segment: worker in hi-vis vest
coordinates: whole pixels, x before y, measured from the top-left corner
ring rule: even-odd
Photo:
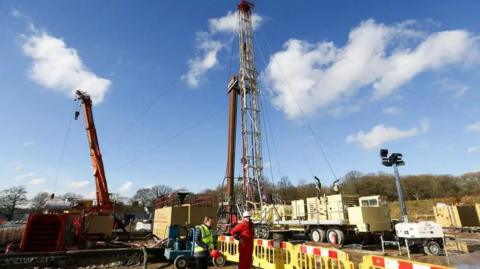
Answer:
[[[212,224],[212,217],[206,216],[204,220],[202,225],[196,226],[196,231],[195,242],[194,255],[196,263],[196,269],[204,269],[208,268],[208,259],[210,256],[210,251],[214,249],[214,242],[213,235],[210,229]]]

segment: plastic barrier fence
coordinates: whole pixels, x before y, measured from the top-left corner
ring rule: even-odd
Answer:
[[[294,245],[288,242],[282,242],[280,246],[283,250],[284,269],[293,269],[297,268],[296,263],[298,248]]]
[[[238,241],[233,238],[235,237],[231,236],[220,236],[218,239],[217,246],[219,250],[224,256],[227,261],[236,262],[238,263],[239,261],[238,245]]]
[[[270,269],[283,269],[285,263],[284,258],[285,260],[284,250],[280,247],[282,242],[274,241],[270,240],[256,239],[254,243],[253,260],[253,266],[261,268]]]
[[[270,240],[257,239],[254,241],[253,266],[258,268],[273,269],[354,269],[354,264],[350,261],[347,253],[341,250],[333,248],[328,248],[303,244],[294,245],[288,242],[281,242]],[[452,267],[448,267],[405,260],[381,256],[370,255],[366,255],[357,269],[453,269]],[[239,262],[238,241],[230,236],[219,236],[217,245],[220,251],[225,257],[227,261],[234,262]]]
[[[363,262],[359,265],[359,269],[384,269],[382,268],[389,269],[454,269],[451,267],[447,267],[439,265],[428,264],[424,263],[416,262],[408,260],[397,259],[393,258],[380,256],[371,255],[363,256]]]
[[[333,248],[328,248],[313,246],[305,245],[304,244],[297,246],[298,250],[296,253],[296,268],[303,269],[329,269],[333,268],[346,269],[354,269],[353,263],[349,261],[348,254],[343,251]]]

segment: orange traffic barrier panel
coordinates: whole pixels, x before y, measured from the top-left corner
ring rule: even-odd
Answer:
[[[239,262],[238,241],[232,236],[220,236],[218,237],[217,246],[218,250],[220,251],[227,261],[234,262]]]
[[[284,250],[280,247],[282,242],[277,241],[260,239],[256,239],[254,243],[253,262],[253,266],[261,268],[270,269],[284,269],[285,259]]]
[[[302,244],[296,246],[297,251],[296,260],[296,267],[294,268],[305,269],[353,269],[354,267],[353,263],[349,259],[348,254],[343,251],[333,248],[328,248],[306,245]]]

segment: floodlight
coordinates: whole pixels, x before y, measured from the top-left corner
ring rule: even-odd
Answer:
[[[381,149],[380,152],[380,157],[383,159],[387,157],[388,153],[388,149]]]

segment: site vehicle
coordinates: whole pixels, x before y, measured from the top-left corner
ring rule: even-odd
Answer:
[[[261,238],[270,238],[275,233],[285,236],[297,233],[308,235],[313,242],[328,242],[337,245],[342,245],[350,241],[360,242],[372,240],[391,231],[391,221],[388,209],[380,196],[359,197],[355,195],[336,194],[318,197],[311,197],[303,199],[291,201],[291,205],[266,204],[262,209],[254,210],[254,218],[256,225],[256,235]],[[361,206],[365,200],[376,201],[368,206]]]
[[[173,265],[176,269],[180,269],[187,268],[189,261],[192,261],[194,259],[195,237],[196,229],[193,227],[181,225],[172,225],[168,227],[167,237],[167,241],[164,253],[166,259],[173,263]],[[211,261],[216,267],[220,267],[225,265],[226,261],[223,255],[216,255],[216,257],[212,257]]]

